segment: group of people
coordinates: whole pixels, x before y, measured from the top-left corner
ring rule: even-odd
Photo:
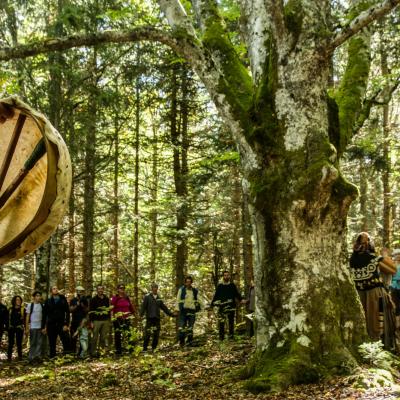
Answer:
[[[85,296],[83,287],[76,287],[76,296],[69,301],[61,294],[56,286],[52,287],[48,297],[44,302],[41,291],[36,290],[32,296],[32,302],[24,306],[22,296],[13,296],[10,309],[0,302],[0,345],[4,331],[8,331],[7,359],[12,360],[14,347],[16,344],[18,359],[22,359],[23,336],[29,337],[29,362],[34,363],[42,360],[48,346],[48,356],[53,359],[57,353],[57,338],[61,341],[64,354],[71,353],[83,358],[90,356],[96,357],[106,349],[110,337],[112,325],[114,332],[115,354],[120,355],[126,350],[134,350],[138,338],[131,329],[139,313],[145,320],[143,339],[143,351],[147,352],[151,341],[151,349],[155,350],[158,345],[160,331],[161,310],[167,315],[178,319],[178,337],[180,346],[193,344],[193,329],[197,314],[202,308],[198,290],[193,285],[193,277],[187,276],[182,287],[178,291],[175,308],[173,311],[168,308],[158,293],[158,284],[152,283],[150,292],[144,296],[139,312],[127,294],[123,284],[118,285],[116,294],[109,299],[104,292],[104,286],[98,285],[94,297]],[[219,338],[223,340],[225,336],[225,321],[228,321],[228,332],[231,339],[234,334],[234,318],[237,303],[248,303],[243,299],[236,286],[231,280],[229,272],[224,270],[222,282],[217,286],[211,305],[218,307]],[[250,303],[254,303],[254,286],[252,298],[250,295]]]
[[[365,313],[367,332],[371,339],[377,341],[382,341],[384,348],[398,353],[400,349],[400,343],[398,339],[398,331],[400,319],[400,249],[394,249],[390,255],[388,249],[383,249],[380,255],[376,253],[373,240],[368,233],[363,232],[358,235],[353,247],[353,252],[350,259],[350,271]]]

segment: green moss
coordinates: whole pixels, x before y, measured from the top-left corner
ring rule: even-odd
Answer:
[[[348,59],[346,69],[339,88],[334,97],[338,106],[339,114],[340,136],[335,132],[336,137],[333,142],[337,149],[339,158],[342,154],[353,135],[355,127],[360,117],[362,110],[362,102],[364,98],[367,86],[371,62],[370,55],[370,35],[365,31],[360,34],[350,39],[348,46]],[[374,2],[370,0],[366,1],[362,0],[349,10],[348,17],[349,23],[356,18],[361,12],[369,8]]]
[[[370,54],[369,56],[370,45],[369,38],[364,36],[358,36],[353,38],[349,41],[348,56],[348,64],[339,89],[335,96],[339,109],[340,136],[337,144],[338,154],[341,155],[349,142],[353,134],[353,128],[360,112],[362,107],[362,102],[366,90],[370,67]]]
[[[340,174],[338,179],[335,181],[332,192],[335,197],[339,200],[346,198],[353,200],[358,197],[359,193],[359,191],[357,187],[344,178],[342,174]]]
[[[279,348],[276,347],[270,350],[263,352],[257,352],[244,371],[242,371],[242,377],[247,377],[251,378],[245,382],[244,387],[251,392],[256,393],[267,391],[274,392],[280,391],[292,384],[312,383],[318,381],[320,374],[318,366],[312,365],[309,349],[295,342],[291,345],[287,345]]]
[[[205,23],[205,28],[202,40],[203,45],[214,53],[220,58],[223,75],[218,84],[218,92],[226,95],[227,99],[239,121],[241,122],[243,128],[247,129],[249,124],[248,117],[248,111],[252,104],[253,84],[249,72],[242,63],[232,44],[224,27],[216,6],[210,1],[203,11],[203,16]]]
[[[303,20],[304,18],[304,14],[302,6],[302,2],[299,0],[289,0],[284,8],[284,18],[286,26],[292,34],[293,40],[291,47],[292,50],[297,43],[299,37],[302,31]]]
[[[268,57],[264,66],[263,79],[259,84],[255,92],[253,106],[250,113],[253,124],[252,128],[248,133],[248,138],[250,142],[255,144],[264,149],[268,149],[273,158],[277,156],[284,150],[283,136],[282,133],[284,127],[280,126],[276,113],[275,106],[275,97],[278,79],[277,72],[277,55],[275,43],[271,37],[266,44]]]

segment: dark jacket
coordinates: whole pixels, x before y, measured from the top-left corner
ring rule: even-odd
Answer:
[[[44,304],[43,311],[42,328],[49,324],[56,324],[69,325],[70,321],[70,315],[68,303],[64,295],[60,294],[58,302],[55,302],[54,296],[49,297]]]
[[[25,311],[23,307],[19,308],[12,307],[9,311],[9,319],[8,317],[6,328],[9,329],[24,329],[25,321]]]
[[[172,316],[174,315],[172,311],[169,310],[162,300],[158,295],[154,299],[153,293],[148,293],[150,294],[145,295],[143,301],[140,312],[140,314],[142,317],[146,314],[146,319],[153,318],[160,319],[160,309],[162,309],[167,315]]]
[[[104,295],[102,299],[97,295],[90,300],[89,311],[89,319],[92,321],[100,321],[109,320],[110,318],[110,302],[108,297]]]
[[[242,297],[238,290],[236,286],[233,282],[227,284],[223,283],[218,284],[217,288],[210,306],[231,307],[229,306],[236,307],[235,300],[242,301]]]
[[[0,303],[0,332],[7,328],[9,315],[7,307],[4,304]]]
[[[89,298],[86,296],[78,296],[73,298],[70,302],[70,307],[73,306],[75,307],[73,311],[71,311],[71,326],[73,326],[78,327],[81,322],[86,316],[88,312],[89,304]]]

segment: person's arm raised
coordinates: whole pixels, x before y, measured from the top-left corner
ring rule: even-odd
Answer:
[[[383,258],[379,263],[379,267],[380,271],[386,274],[392,274],[392,275],[396,273],[397,269],[395,264],[391,258],[387,256],[383,256]]]

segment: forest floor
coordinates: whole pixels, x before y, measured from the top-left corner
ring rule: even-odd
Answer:
[[[14,362],[10,363],[0,360],[0,400],[17,399],[63,399],[67,400],[82,399],[126,400],[131,399],[200,399],[204,400],[231,399],[263,399],[267,400],[302,399],[400,399],[400,387],[382,378],[377,379],[372,370],[360,369],[357,376],[336,378],[317,384],[291,387],[285,392],[273,395],[263,394],[253,394],[243,389],[243,382],[235,377],[254,350],[254,345],[250,340],[240,338],[234,341],[219,343],[214,340],[210,340],[198,347],[181,349],[174,346],[165,347],[152,354],[142,353],[137,347],[137,354],[124,356],[117,359],[113,357],[104,357],[99,359],[75,360],[62,358],[44,363],[39,366],[31,366],[24,362]]]

